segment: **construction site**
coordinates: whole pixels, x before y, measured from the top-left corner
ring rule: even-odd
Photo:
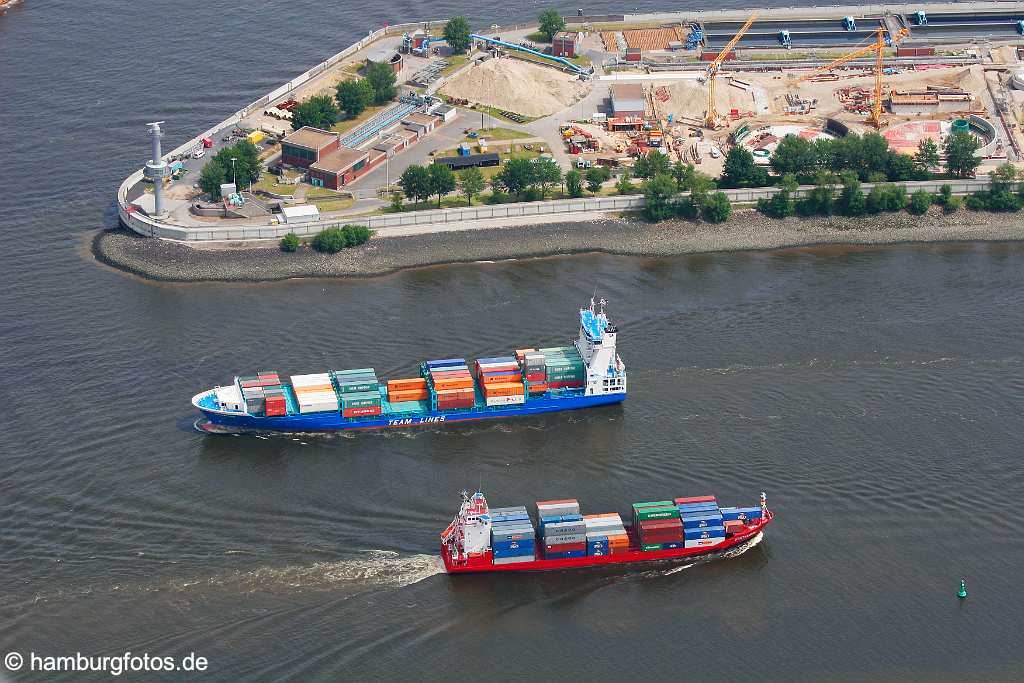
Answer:
[[[314,197],[320,205],[319,217],[381,210],[403,169],[414,163],[430,163],[454,149],[468,157],[455,165],[497,165],[509,159],[515,145],[488,151],[482,143],[486,129],[520,140],[516,153],[550,156],[564,169],[608,166],[616,174],[628,172],[638,158],[656,150],[713,177],[720,175],[728,151],[736,145],[750,149],[756,163],[767,165],[776,146],[788,134],[812,140],[878,131],[895,151],[913,155],[924,138],[941,144],[953,132],[967,132],[979,138],[980,174],[1004,161],[1019,162],[1024,148],[1024,1],[858,7],[788,8],[759,11],[722,10],[667,14],[564,17],[565,28],[546,41],[535,26],[493,27],[470,34],[469,49],[456,55],[441,34],[442,21],[386,27],[253,104],[229,125],[236,135],[267,134],[259,150],[267,169],[285,167],[276,185],[288,182],[295,188],[269,189],[269,196],[281,205]],[[355,119],[303,135],[321,137],[302,157],[281,153],[296,146],[290,119],[296,106],[314,95],[332,95],[338,82],[354,79],[369,62],[387,63],[396,76],[398,98]],[[145,180],[128,193],[143,212],[206,223],[218,216],[264,220],[270,214],[245,217],[233,206],[199,213],[195,203],[197,166],[186,149],[183,173],[171,178],[164,211],[146,198]],[[212,155],[231,131],[226,123],[201,140],[213,143]]]

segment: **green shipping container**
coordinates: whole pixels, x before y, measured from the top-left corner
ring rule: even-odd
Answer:
[[[659,508],[653,509],[645,509],[635,512],[635,518],[640,521],[677,518],[679,517],[679,513],[677,509],[671,509],[671,510]]]
[[[350,370],[334,371],[334,375],[337,376],[367,375],[376,377],[374,368],[365,368],[363,369],[356,369]]]
[[[656,551],[663,550],[663,544],[641,544],[641,551]]]
[[[341,397],[343,408],[373,407],[381,405],[381,397],[379,393],[367,392],[361,393],[355,393],[343,394]]]
[[[639,508],[650,507],[661,507],[665,508],[672,507],[676,507],[673,501],[668,500],[666,501],[642,502],[634,503],[631,507],[635,510]]]
[[[338,386],[339,393],[344,394],[359,393],[376,392],[379,388],[379,384],[376,382],[365,382],[361,383],[340,383]]]

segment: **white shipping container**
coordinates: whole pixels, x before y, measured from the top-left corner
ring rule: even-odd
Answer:
[[[525,403],[525,397],[522,393],[517,395],[507,396],[492,396],[486,398],[486,405],[489,406],[510,405],[521,404]]]
[[[316,403],[312,404],[299,404],[299,412],[303,414],[321,412],[338,412],[338,407],[337,403],[332,404],[330,403]]]
[[[606,537],[616,535],[622,535],[626,534],[624,527],[609,527],[599,530],[592,531],[588,529],[586,536],[588,540],[594,538]]]
[[[330,376],[326,373],[315,373],[317,374],[297,375],[291,376],[290,379],[293,387],[312,386],[327,384],[331,384]]]
[[[725,540],[723,536],[722,538],[699,539],[687,540],[684,541],[684,548],[695,548],[715,545]]]
[[[309,391],[307,392],[301,391],[296,393],[297,400],[301,403],[304,402],[308,403],[313,402],[333,401],[337,402],[338,399],[336,394],[332,391]]]

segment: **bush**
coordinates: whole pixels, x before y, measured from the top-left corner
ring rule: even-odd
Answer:
[[[674,203],[673,207],[677,216],[690,220],[694,220],[699,217],[701,208],[692,197],[686,197]]]
[[[313,240],[311,246],[320,253],[335,253],[347,247],[357,246],[367,242],[372,233],[367,227],[359,225],[346,225],[340,228],[334,227],[325,229],[316,235]]]
[[[959,210],[963,204],[962,198],[958,197],[952,197],[942,205],[943,212],[947,214],[953,213]]]
[[[289,232],[280,240],[280,247],[282,251],[289,252],[295,252],[300,248],[301,242],[297,235],[293,232]]]
[[[704,220],[715,223],[721,223],[728,219],[731,215],[732,207],[727,195],[721,191],[711,194],[706,204],[702,208],[701,215]]]
[[[925,214],[933,202],[933,197],[931,193],[923,190],[918,190],[911,195],[907,209],[911,214],[920,215]]]

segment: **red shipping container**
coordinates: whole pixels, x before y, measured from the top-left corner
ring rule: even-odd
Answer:
[[[456,388],[436,391],[439,400],[442,400],[475,398],[475,391],[471,388]]]
[[[529,381],[538,381],[543,382],[546,378],[546,373],[542,371],[540,372],[524,373],[524,377]]]
[[[545,552],[562,552],[586,550],[586,543],[582,542],[580,543],[570,543],[550,545],[545,545]]]
[[[366,407],[359,407],[347,408],[343,410],[343,417],[372,416],[376,416],[381,414],[381,406],[368,406]]]
[[[238,383],[243,388],[250,388],[257,387],[261,386],[259,379],[255,379],[251,380],[243,380]]]
[[[740,532],[744,529],[745,525],[743,521],[739,520],[729,520],[724,522],[724,526],[726,533],[730,532],[735,533]]]
[[[582,381],[556,381],[552,382],[548,382],[548,388],[554,389],[561,388],[581,388],[585,385]]]
[[[459,378],[472,377],[468,370],[463,370],[461,371],[456,371],[434,372],[431,373],[431,378],[436,381],[446,379],[457,379]]]
[[[278,405],[272,405],[268,403],[266,407],[265,415],[270,416],[282,416],[286,415],[286,407],[284,404]]]
[[[438,400],[438,409],[446,410],[449,409],[460,409],[473,407],[474,401],[470,399],[454,399],[445,401]]]
[[[486,367],[481,367],[478,362],[475,366],[478,373],[485,373],[505,371],[519,371],[519,366],[515,363],[510,363],[494,365],[489,365]]]
[[[718,51],[706,51],[701,53],[701,61],[708,62],[715,61],[719,53]],[[736,60],[736,51],[729,51],[724,58],[726,60]],[[628,61],[628,54],[627,59]]]
[[[662,532],[642,533],[641,537],[644,543],[655,543],[679,541],[683,540],[684,536],[681,530],[680,531],[670,532]]]
[[[674,503],[677,505],[688,503],[717,502],[716,497],[712,495],[710,496],[700,496],[677,498],[674,499]]]

